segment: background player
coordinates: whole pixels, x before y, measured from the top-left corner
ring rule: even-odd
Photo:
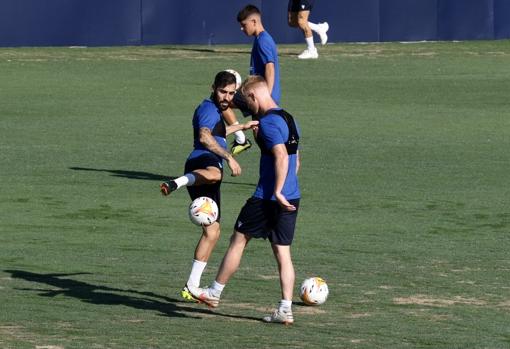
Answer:
[[[328,39],[327,32],[329,29],[329,25],[327,22],[316,24],[308,21],[309,16],[314,4],[314,0],[289,0],[288,7],[288,24],[292,27],[299,27],[303,32],[307,47],[298,57],[300,59],[314,59],[318,58],[318,52],[315,46],[313,36],[313,31],[319,35],[322,45],[326,44]]]
[[[271,36],[265,29],[262,22],[262,15],[259,9],[253,5],[248,5],[239,11],[237,18],[243,32],[248,36],[253,36],[254,40],[251,52],[250,61],[250,75],[258,75],[264,77],[269,87],[272,97],[276,103],[280,103],[280,72],[277,47],[275,42]],[[233,106],[240,109],[246,117],[251,114],[241,94],[237,93],[234,98]],[[246,138],[247,143],[244,144],[236,142],[232,148],[232,153],[236,155],[252,146]],[[234,111],[230,108],[223,112],[227,124],[234,125],[237,121]]]

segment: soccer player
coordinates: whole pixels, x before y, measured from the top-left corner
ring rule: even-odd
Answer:
[[[250,65],[250,75],[258,75],[264,77],[267,82],[269,89],[274,100],[279,104],[280,98],[280,78],[278,54],[276,43],[271,36],[265,29],[262,22],[262,15],[259,9],[253,5],[248,5],[239,11],[237,18],[243,32],[248,36],[253,36],[254,40],[251,52]],[[252,146],[251,143],[244,136],[241,131],[236,133],[236,139],[232,148],[232,153],[236,155]],[[250,111],[241,95],[237,93],[234,98],[233,102],[233,106],[241,110],[245,116],[251,115]],[[230,107],[223,114],[228,124],[233,125],[237,122],[235,114]]]
[[[209,288],[189,288],[195,298],[211,307],[218,307],[222,291],[231,277],[238,269],[245,247],[252,238],[263,238],[269,240],[278,265],[281,290],[281,298],[278,308],[270,315],[263,318],[264,322],[290,324],[294,322],[291,306],[295,279],[295,275],[290,249],[293,239],[300,198],[300,192],[297,175],[299,167],[299,131],[293,117],[278,106],[270,96],[269,87],[261,76],[251,76],[243,84],[241,89],[248,105],[258,117],[259,125],[255,130],[257,143],[261,150],[260,167],[260,177],[255,191],[252,197],[248,199],[239,214],[229,246],[223,259],[215,280]]]
[[[327,30],[329,30],[329,25],[327,22],[315,24],[317,23],[308,22],[309,16],[314,4],[314,0],[289,0],[288,5],[288,24],[292,27],[299,27],[303,32],[307,47],[298,57],[300,59],[318,59],[318,52],[314,43],[313,32],[315,32],[319,35],[322,45],[326,44],[328,40]]]
[[[217,203],[219,211],[217,221],[211,225],[202,227],[202,235],[196,247],[190,275],[188,280],[181,292],[181,296],[186,300],[195,301],[189,293],[188,288],[200,286],[200,280],[209,258],[220,236],[220,188],[223,176],[223,160],[225,160],[231,171],[232,176],[241,176],[241,168],[239,164],[227,150],[226,136],[234,131],[249,129],[257,125],[258,121],[250,121],[245,124],[240,124],[233,126],[225,126],[222,113],[229,105],[236,91],[236,77],[231,73],[223,71],[216,74],[212,88],[212,93],[209,99],[205,99],[196,109],[193,116],[194,147],[185,164],[184,175],[180,177],[161,184],[160,189],[165,196],[185,185],[192,200],[202,196],[210,197]]]

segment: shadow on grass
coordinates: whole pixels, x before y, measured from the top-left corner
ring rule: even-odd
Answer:
[[[177,178],[177,176],[168,176],[141,171],[122,170],[102,169],[93,168],[77,167],[69,167],[69,169],[77,171],[102,172],[110,173],[114,177],[142,180],[162,181],[166,181],[171,180]],[[252,183],[241,183],[231,182],[223,180],[222,184],[227,184],[256,187],[256,185]]]
[[[69,169],[79,171],[102,172],[106,172],[111,174],[111,176],[116,177],[133,179],[144,180],[162,181],[166,181],[170,179],[174,179],[177,177],[167,176],[141,171],[120,170],[104,169],[89,168],[79,167],[69,167]]]
[[[184,312],[199,314],[212,314],[224,317],[248,320],[260,321],[260,319],[255,317],[225,314],[216,312],[212,312],[201,305],[193,305],[197,307],[184,306],[189,303],[168,297],[159,295],[152,292],[144,292],[128,289],[123,289],[91,284],[81,281],[70,279],[69,276],[86,275],[91,275],[91,273],[47,274],[36,273],[20,270],[3,270],[10,274],[13,279],[19,279],[35,283],[51,286],[52,289],[31,288],[25,289],[18,289],[24,291],[37,291],[41,297],[55,297],[60,295],[77,299],[83,302],[98,305],[105,305],[112,306],[119,305],[126,306],[141,310],[158,311],[162,316],[175,317],[181,317],[203,319],[199,316],[186,315]]]
[[[163,50],[174,51],[178,52],[179,51],[187,51],[199,53],[204,53],[223,54],[221,55],[230,54],[234,54],[251,55],[251,49],[241,49],[223,48],[220,46],[215,46],[213,45],[206,48],[198,47],[172,46],[162,47]],[[297,57],[298,53],[290,52],[286,52],[279,49],[278,55],[280,56]]]
[[[177,51],[188,51],[200,53],[207,53],[230,54],[241,54],[250,55],[251,50],[247,49],[223,49],[220,47],[212,46],[208,46],[208,48],[191,47],[181,46],[169,46],[161,48],[164,50]]]

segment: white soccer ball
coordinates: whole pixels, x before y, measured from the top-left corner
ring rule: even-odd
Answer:
[[[203,226],[207,226],[213,224],[217,220],[218,216],[218,207],[215,201],[208,197],[199,197],[192,202],[189,207],[189,215],[190,219],[194,224]]]
[[[240,74],[236,71],[232,69],[227,69],[224,71],[226,71],[232,74],[236,77],[236,90],[239,89],[242,83],[242,79]]]
[[[301,285],[300,292],[300,297],[303,302],[307,305],[318,305],[323,304],[326,300],[328,296],[329,292],[328,286],[324,279],[317,277],[312,277],[304,280]]]

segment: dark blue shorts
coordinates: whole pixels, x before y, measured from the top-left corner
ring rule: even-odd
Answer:
[[[288,12],[290,12],[311,11],[313,7],[314,3],[314,0],[289,0],[288,5]]]
[[[220,222],[221,212],[221,195],[220,189],[221,185],[221,181],[212,184],[208,184],[193,186],[186,186],[191,200],[195,199],[202,196],[208,197],[214,200],[218,207],[218,216],[217,221]],[[223,175],[222,160],[214,154],[210,153],[209,154],[205,154],[192,159],[188,159],[185,164],[184,173],[188,173],[198,169],[204,169],[211,166],[219,168]]]
[[[260,199],[252,197],[247,200],[240,213],[235,224],[234,230],[254,238],[259,238],[268,239],[271,243],[279,245],[291,245],[294,235],[297,215],[299,208],[299,199],[289,200],[290,203],[297,207],[296,211],[284,211],[276,201]]]

